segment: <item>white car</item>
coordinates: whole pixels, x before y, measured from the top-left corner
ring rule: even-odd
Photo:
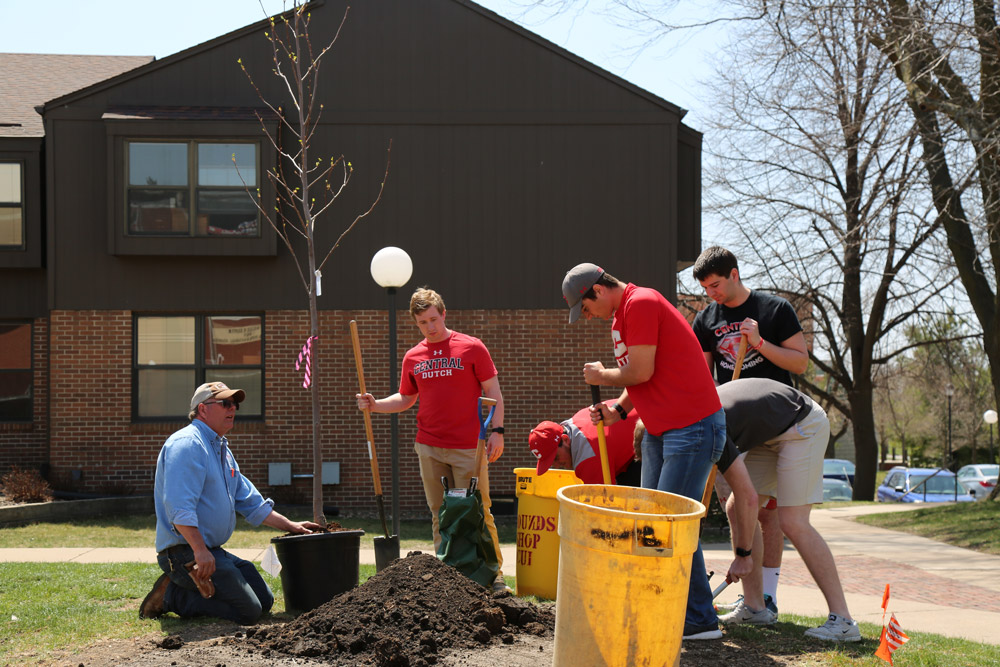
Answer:
[[[1000,470],[1000,464],[973,464],[961,467],[957,474],[958,481],[976,500],[981,500],[987,497],[993,490],[997,483]]]

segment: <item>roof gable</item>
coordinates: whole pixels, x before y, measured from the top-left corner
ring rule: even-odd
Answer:
[[[352,94],[368,85],[394,90],[394,101],[399,99],[399,92],[413,76],[416,60],[433,68],[445,67],[460,75],[460,82],[490,81],[498,71],[520,69],[523,77],[541,82],[543,78],[535,75],[539,61],[549,61],[545,68],[549,74],[548,89],[532,91],[529,85],[516,91],[524,100],[552,93],[558,96],[586,81],[593,87],[603,80],[605,91],[617,91],[612,97],[632,99],[649,110],[667,110],[682,119],[685,110],[613,74],[470,0],[425,0],[416,7],[408,0],[371,0],[363,5],[350,7],[347,25],[340,38],[351,57],[339,80]],[[239,41],[249,36],[254,39],[269,26],[268,18],[257,22],[128,72],[111,80],[95,81],[92,85],[50,101],[52,106],[68,104],[98,92],[134,81],[177,66],[187,75],[204,71],[193,62],[212,49],[241,49],[244,59],[253,57]],[[337,24],[347,4],[339,0],[312,0],[314,19]],[[464,39],[453,34],[439,40],[436,32],[446,29],[438,19],[449,16],[448,26],[474,27],[476,35],[489,34],[493,37],[488,47],[471,35]],[[386,53],[385,44],[399,55],[408,47],[420,54],[376,64],[375,59]],[[377,76],[375,71],[359,73],[352,63],[386,66],[388,76]],[[483,49],[505,46],[507,51],[483,57]],[[270,70],[270,54],[266,53],[266,62],[261,63],[264,73]],[[266,49],[262,35],[259,49],[250,49],[261,55]],[[599,95],[590,98],[590,104],[608,101]],[[377,103],[371,110],[384,109],[379,100],[364,100]],[[427,106],[418,102],[419,94],[410,99],[426,110]],[[181,104],[202,104],[201,97]],[[474,86],[473,94],[484,92],[481,86]],[[518,75],[507,79],[507,84],[518,80]],[[478,62],[486,65],[480,70],[474,69]],[[554,57],[540,56],[546,50]],[[462,10],[476,14],[461,16]],[[242,76],[234,67],[234,78]],[[377,15],[378,21],[365,21]],[[141,106],[152,102],[138,101]],[[332,61],[340,58],[335,52]],[[321,32],[316,25],[314,34]]]

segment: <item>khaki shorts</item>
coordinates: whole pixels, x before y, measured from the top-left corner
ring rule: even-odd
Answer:
[[[822,470],[825,453],[829,440],[830,426],[826,413],[813,401],[811,410],[805,418],[775,438],[751,450],[743,456],[752,482],[758,494],[775,497],[779,507],[821,503],[823,499]]]

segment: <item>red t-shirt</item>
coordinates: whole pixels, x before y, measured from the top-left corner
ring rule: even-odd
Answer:
[[[645,382],[627,387],[628,393],[648,432],[657,436],[668,430],[686,427],[718,411],[721,407],[714,383],[697,337],[683,316],[656,290],[636,286],[630,283],[626,286],[622,300],[614,316],[612,331],[615,359],[620,368],[628,363],[628,347],[638,345],[656,345],[653,376]]]
[[[404,357],[399,392],[404,395],[419,394],[417,442],[435,447],[459,449],[476,449],[481,421],[477,413],[477,400],[482,394],[481,383],[497,375],[497,370],[485,345],[478,339],[452,330],[450,337],[439,343],[429,343],[426,339],[408,351]]]
[[[587,438],[586,446],[580,447],[571,439],[571,447],[575,474],[586,484],[603,484],[603,472],[601,466],[599,452],[599,439],[596,425],[591,422],[588,407],[580,410],[569,421]],[[609,427],[605,425],[605,438],[612,481],[630,465],[634,459],[633,435],[638,416],[634,409],[628,415],[627,419],[616,422]],[[610,406],[614,401],[607,400],[605,404]]]

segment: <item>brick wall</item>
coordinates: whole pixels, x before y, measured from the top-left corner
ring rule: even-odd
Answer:
[[[51,467],[57,479],[72,479],[72,471],[79,471],[76,489],[86,491],[150,491],[157,453],[165,437],[184,424],[132,424],[130,403],[132,319],[130,311],[54,311],[51,315]],[[514,495],[513,468],[535,465],[526,444],[529,430],[543,419],[565,419],[590,401],[590,393],[582,378],[583,362],[599,359],[612,364],[609,322],[581,322],[568,326],[566,309],[545,311],[523,310],[448,311],[449,327],[483,339],[498,366],[506,407],[506,453],[491,468],[491,482],[495,495]],[[398,378],[388,380],[388,324],[386,311],[322,311],[316,352],[317,382],[321,392],[323,459],[341,463],[341,484],[325,486],[325,501],[348,513],[375,513],[373,490],[362,417],[353,400],[358,388],[349,330],[350,318],[358,320],[368,390],[380,398],[398,389]],[[288,310],[265,313],[265,364],[266,419],[264,423],[238,422],[229,439],[243,471],[265,492],[287,500],[308,500],[310,481],[296,479],[293,488],[267,488],[267,463],[291,461],[293,474],[310,473],[312,426],[309,392],[301,387],[302,374],[294,370],[294,362],[309,331],[308,312]],[[400,414],[400,504],[404,514],[412,515],[427,511],[413,450],[416,408]],[[391,494],[390,420],[387,415],[373,415],[374,435],[387,505]],[[397,312],[398,336],[397,362],[421,338],[407,311]],[[11,433],[15,440],[27,442],[26,433]],[[43,395],[44,381],[35,388]]]
[[[14,465],[27,469],[39,469],[47,460],[47,450],[48,393],[46,380],[47,368],[47,347],[48,319],[40,318],[33,321],[32,343],[33,367],[33,420],[29,423],[0,423],[0,474],[4,474]]]

